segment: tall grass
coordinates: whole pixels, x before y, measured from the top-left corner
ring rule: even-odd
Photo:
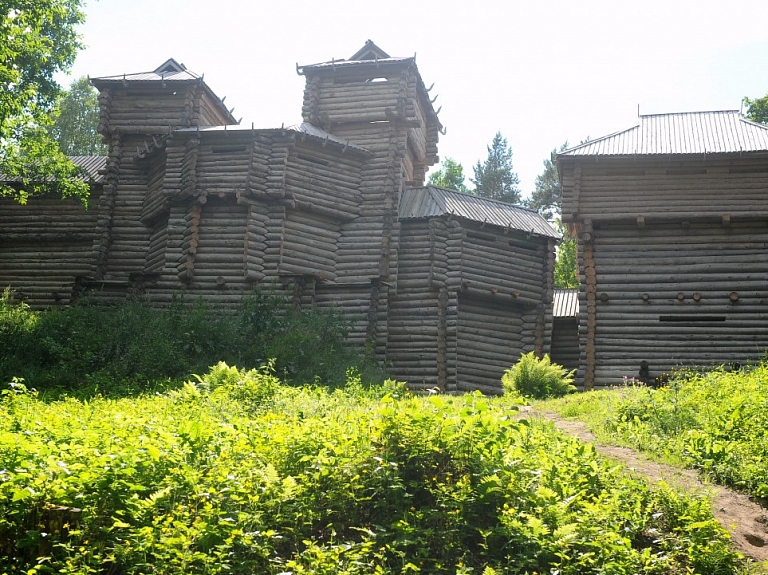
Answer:
[[[546,408],[587,420],[596,432],[630,447],[652,453],[662,458],[678,461],[701,471],[716,482],[736,488],[761,498],[768,498],[768,363],[764,362],[737,372],[721,369],[700,373],[688,371],[673,378],[668,386],[657,389],[642,387],[623,387],[608,391],[592,392],[545,403]]]
[[[158,309],[140,301],[128,301],[118,306],[101,306],[84,302],[68,308],[35,311],[14,302],[8,291],[0,300],[0,383],[19,377],[38,390],[56,389],[73,392],[132,393],[154,388],[163,381],[189,378],[191,373],[201,373],[220,361],[254,369],[272,360],[274,369],[284,381],[296,384],[312,382],[333,386],[343,383],[347,368],[354,366],[370,379],[381,379],[374,362],[345,345],[346,325],[341,316],[328,311],[299,311],[279,300],[257,293],[245,299],[237,309],[224,312],[202,301],[175,300],[168,309]]]

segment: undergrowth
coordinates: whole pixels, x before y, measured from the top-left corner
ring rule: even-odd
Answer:
[[[586,393],[548,402],[542,405],[566,416],[574,416],[588,421],[595,432],[627,446],[683,463],[699,470],[712,480],[764,499],[768,498],[768,363],[762,363],[739,371],[715,370],[701,373],[685,372],[672,379],[667,386],[657,389],[640,386],[621,387],[611,390]]]
[[[5,391],[0,402],[0,572],[46,573],[179,574],[323,573],[588,574],[734,574],[742,568],[741,559],[728,547],[727,536],[711,515],[706,500],[650,487],[624,470],[597,457],[594,448],[557,433],[550,424],[516,419],[510,400],[485,398],[479,395],[408,397],[400,383],[364,387],[357,372],[349,372],[345,387],[335,390],[315,386],[287,387],[267,368],[245,371],[220,363],[209,372],[166,394],[125,399],[99,397],[42,402],[19,383]]]
[[[0,381],[6,382],[17,376],[39,390],[61,390],[86,396],[93,393],[128,394],[149,390],[161,391],[172,383],[202,372],[220,361],[254,369],[272,360],[274,368],[283,381],[298,384],[316,382],[331,386],[342,384],[347,367],[356,366],[370,381],[384,379],[373,362],[345,344],[346,324],[340,315],[327,311],[298,311],[280,300],[256,293],[246,297],[237,309],[225,312],[200,300],[191,302],[178,298],[166,309],[159,309],[141,301],[130,301],[114,306],[92,305],[86,301],[67,308],[34,311],[22,304],[14,304],[8,291],[0,299]]]

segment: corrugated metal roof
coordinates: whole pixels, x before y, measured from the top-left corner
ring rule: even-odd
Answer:
[[[85,174],[77,177],[78,180],[100,184],[104,182],[105,178],[104,173],[98,173],[106,168],[107,156],[69,156],[69,159],[76,165],[81,167],[85,170]],[[17,183],[22,182],[22,177],[17,177],[9,178],[0,174],[0,180],[6,183]]]
[[[399,209],[399,219],[425,218],[450,214],[458,217],[502,227],[528,232],[540,236],[559,238],[561,237],[538,212],[509,204],[435,186],[429,186],[422,188],[406,189],[402,197]]]
[[[203,127],[193,127],[177,129],[175,132],[185,133],[235,132],[257,131],[262,132],[283,132],[287,131],[296,132],[322,142],[330,142],[339,147],[351,149],[367,155],[372,153],[365,148],[361,147],[311,124],[304,122],[304,123],[278,128],[257,128],[240,125],[215,126]]]
[[[379,66],[386,66],[390,64],[395,64],[415,62],[415,57],[390,57],[388,58],[381,58],[373,60],[333,60],[329,62],[325,62],[301,66],[297,66],[297,71],[302,74],[309,70],[325,69],[330,68],[344,68],[358,66],[369,66],[372,64]]]
[[[91,78],[91,82],[112,82],[133,81],[186,81],[201,80],[201,77],[196,73],[186,69],[185,65],[177,63],[172,57],[153,71]]]
[[[768,151],[768,127],[747,120],[737,111],[694,112],[650,115],[640,116],[638,126],[591,141],[562,152],[561,156],[595,156],[668,155],[730,153]]]
[[[90,178],[95,183],[103,183],[105,180],[105,175],[101,172],[106,169],[107,156],[69,156],[73,163],[83,168]]]
[[[578,317],[579,309],[578,289],[555,289],[553,299],[553,317]]]

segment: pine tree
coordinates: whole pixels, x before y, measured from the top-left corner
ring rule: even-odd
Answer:
[[[482,164],[479,160],[474,167],[474,179],[470,180],[476,185],[475,195],[514,204],[520,203],[519,179],[512,166],[512,151],[509,146],[506,138],[502,136],[501,132],[497,132],[488,148],[488,157]]]
[[[557,213],[561,213],[561,206],[562,194],[556,162],[557,154],[567,149],[568,145],[566,141],[559,149],[553,149],[550,154],[550,158],[544,160],[544,171],[535,179],[535,188],[530,199],[526,202],[526,206],[532,209],[536,210],[549,220]]]

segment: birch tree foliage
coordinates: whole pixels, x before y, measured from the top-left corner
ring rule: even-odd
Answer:
[[[54,78],[55,73],[69,69],[82,45],[75,27],[84,21],[84,14],[81,9],[82,0],[0,0],[0,123],[0,195],[11,196],[23,204],[30,195],[54,191],[63,197],[72,196],[86,197],[88,190],[88,184],[75,178],[81,172],[62,152],[47,130],[52,123],[52,113],[61,90]]]

